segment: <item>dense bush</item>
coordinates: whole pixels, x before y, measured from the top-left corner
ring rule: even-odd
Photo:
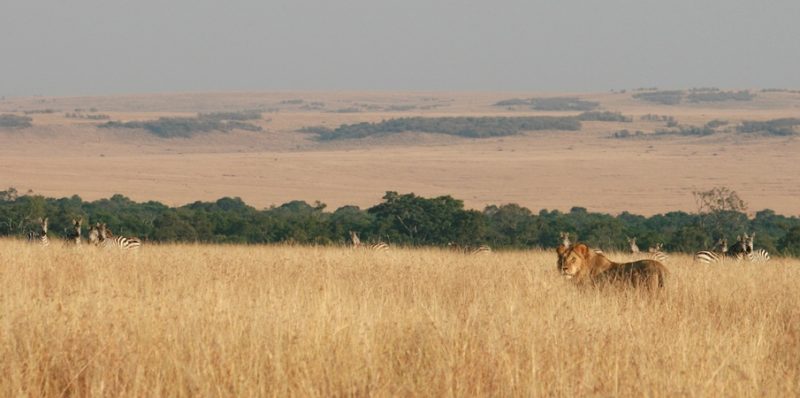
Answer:
[[[546,130],[579,130],[581,126],[580,121],[574,117],[535,116],[535,117],[415,117],[391,119],[376,123],[345,124],[333,129],[322,127],[306,127],[299,131],[317,134],[320,140],[350,139],[407,132],[423,132],[452,135],[471,138],[477,138],[514,135],[527,131]]]
[[[176,137],[187,138],[199,133],[216,131],[227,132],[236,129],[251,131],[263,131],[260,126],[244,122],[243,120],[261,119],[261,114],[256,112],[226,112],[220,113],[200,114],[196,117],[163,117],[156,120],[123,122],[111,121],[98,126],[102,128],[116,128],[143,129],[162,138],[171,138]]]
[[[716,133],[714,129],[707,126],[700,127],[694,126],[679,126],[674,129],[662,129],[655,132],[656,135],[668,135],[691,136],[707,136]]]
[[[589,112],[584,112],[578,115],[577,118],[582,121],[593,121],[616,122],[632,122],[632,118],[625,116],[618,112],[602,111],[604,112],[594,111]]]
[[[788,136],[797,134],[797,126],[800,126],[800,118],[783,118],[764,121],[744,121],[737,129],[738,132],[743,133],[758,133],[779,136]]]
[[[517,98],[499,101],[493,105],[496,106],[510,107],[517,106],[529,106],[533,109],[547,111],[589,111],[598,107],[600,103],[582,100],[576,97],[550,97],[548,98],[541,98],[519,99]]]
[[[682,100],[684,95],[683,91],[677,90],[669,90],[665,91],[643,92],[637,93],[632,95],[633,98],[645,101],[657,103],[667,105],[675,105],[679,104]]]
[[[642,131],[638,130],[634,132],[632,132],[626,129],[622,129],[624,130],[619,130],[611,134],[610,138],[615,138],[622,139],[634,137],[641,137],[645,135]]]
[[[707,91],[694,91],[688,94],[686,98],[689,102],[712,102],[735,101],[750,101],[754,99],[756,95],[745,90],[741,91],[729,91],[709,90]]]
[[[576,207],[567,212],[542,210],[536,213],[516,204],[486,207],[483,211],[466,210],[462,201],[449,196],[426,198],[410,194],[387,192],[381,203],[366,210],[353,206],[345,206],[328,213],[324,204],[295,201],[261,210],[248,205],[238,198],[223,198],[213,202],[197,202],[179,207],[169,207],[157,202],[136,203],[121,195],[88,203],[77,196],[56,199],[30,195],[20,195],[14,188],[0,192],[0,234],[21,237],[35,228],[34,219],[46,216],[50,218],[50,230],[52,239],[64,236],[73,218],[83,217],[86,225],[104,221],[117,235],[135,235],[150,241],[172,242],[261,243],[291,242],[307,244],[345,244],[349,230],[358,231],[364,241],[382,241],[397,245],[427,245],[444,246],[451,242],[467,245],[486,243],[495,248],[555,247],[559,241],[559,231],[570,232],[580,240],[605,250],[626,248],[625,236],[637,236],[642,247],[662,241],[667,250],[690,252],[711,247],[718,237],[726,236],[732,242],[738,234],[756,231],[756,245],[775,253],[800,254],[800,218],[778,215],[770,210],[759,211],[752,220],[740,212],[728,210],[699,214],[675,212],[647,217],[626,213],[615,215],[588,212],[585,208]]]
[[[0,128],[27,128],[32,126],[32,118],[27,116],[20,116],[12,114],[0,114]]]
[[[262,118],[261,112],[254,110],[245,110],[247,111],[227,112],[223,112],[201,113],[197,115],[199,119],[213,120],[226,121],[241,121],[258,120]]]

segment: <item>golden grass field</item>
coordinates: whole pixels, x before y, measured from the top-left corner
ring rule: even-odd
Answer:
[[[554,251],[497,252],[487,256],[466,256],[442,250],[394,248],[387,252],[355,251],[349,248],[268,246],[148,245],[136,253],[66,247],[57,242],[45,249],[13,240],[0,240],[0,396],[244,396],[557,396],[706,397],[759,396],[785,397],[800,396],[800,260],[774,259],[766,265],[697,266],[687,256],[673,255],[667,265],[671,273],[666,288],[655,296],[628,289],[579,289],[557,275]]]
[[[182,205],[199,200],[212,201],[225,196],[237,196],[259,209],[293,200],[322,201],[331,209],[350,204],[368,208],[380,202],[385,191],[412,192],[424,196],[453,195],[470,208],[481,210],[489,204],[519,203],[535,212],[543,208],[567,211],[574,205],[609,213],[631,212],[646,215],[679,210],[697,211],[691,192],[726,186],[737,191],[754,212],[767,207],[785,215],[800,215],[800,161],[800,140],[795,137],[749,137],[729,131],[706,137],[652,136],[641,139],[611,139],[607,136],[620,129],[652,133],[666,124],[639,119],[645,114],[672,115],[680,125],[699,126],[716,119],[728,121],[731,131],[739,121],[797,117],[800,106],[800,93],[758,93],[752,102],[659,105],[632,99],[630,93],[306,92],[188,93],[126,95],[99,97],[34,97],[0,99],[0,113],[53,109],[55,114],[31,114],[34,127],[24,130],[0,130],[0,190],[10,187],[58,198],[77,194],[90,201],[120,193],[138,201],[157,200],[170,205]],[[547,112],[491,106],[502,99],[570,95],[600,103],[600,110],[617,111],[635,119],[632,123],[585,122],[580,132],[540,131],[512,137],[473,139],[410,132],[387,138],[318,142],[298,131],[301,127],[377,121],[406,116],[496,116],[571,115],[578,112]],[[149,120],[164,116],[193,116],[200,112],[266,109],[259,124],[266,131],[201,134],[192,138],[161,139],[143,131],[97,129],[98,121],[65,118],[65,112],[92,107],[118,121]],[[390,111],[392,106],[417,106],[408,111]],[[311,102],[325,103],[322,109],[304,109]],[[336,111],[357,106],[362,111],[348,114]],[[304,100],[303,105],[286,104],[293,100]],[[579,178],[580,184],[562,183]]]

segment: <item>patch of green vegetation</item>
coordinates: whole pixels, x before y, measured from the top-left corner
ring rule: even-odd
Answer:
[[[598,107],[599,103],[597,102],[582,100],[576,97],[550,97],[548,98],[512,99],[500,101],[494,104],[494,106],[502,106],[506,107],[521,106],[530,106],[532,109],[546,111],[589,111]]]
[[[750,101],[754,99],[756,95],[745,90],[739,91],[727,91],[711,90],[709,91],[694,91],[688,94],[686,98],[689,102],[713,102],[736,101]]]
[[[798,126],[800,126],[800,118],[783,118],[764,121],[745,121],[737,128],[737,132],[751,134],[762,134],[776,136],[789,136],[798,134]]]
[[[667,90],[663,91],[642,92],[631,95],[633,98],[645,101],[667,105],[677,105],[682,101],[684,92],[680,90]]]
[[[626,129],[625,129],[614,132],[610,136],[610,138],[624,139],[629,138],[637,137],[641,137],[645,135],[645,133],[639,130],[632,132]]]
[[[254,112],[221,112],[217,113],[200,114],[196,117],[163,117],[156,120],[124,122],[112,121],[97,126],[103,128],[118,128],[143,129],[157,136],[164,138],[188,138],[198,133],[203,133],[215,131],[226,132],[233,130],[262,131],[262,127],[243,121],[248,120],[260,119],[262,114]]]
[[[319,139],[325,141],[341,139],[353,139],[407,132],[422,132],[452,135],[470,138],[479,138],[514,135],[527,131],[546,130],[579,130],[581,126],[580,121],[575,117],[534,116],[536,117],[437,117],[433,118],[415,117],[391,119],[376,123],[345,124],[333,129],[322,127],[309,127],[301,129],[302,132],[317,134]]]
[[[625,116],[618,112],[602,111],[604,112],[596,111],[592,111],[588,112],[584,112],[578,115],[577,118],[582,121],[592,121],[615,122],[623,122],[625,123],[632,122],[632,118]]]
[[[17,129],[27,128],[32,126],[32,118],[27,116],[20,116],[12,114],[2,114],[0,117],[0,128],[4,128]]]

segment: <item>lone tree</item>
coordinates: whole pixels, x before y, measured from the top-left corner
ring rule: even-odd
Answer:
[[[747,217],[745,213],[747,209],[747,205],[745,201],[740,198],[736,191],[726,187],[715,187],[707,191],[694,191],[693,195],[698,208],[698,212],[701,216],[701,225],[711,234],[714,239],[726,237],[726,233],[741,233],[747,224]]]

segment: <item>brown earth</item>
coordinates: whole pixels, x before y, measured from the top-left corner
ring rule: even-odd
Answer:
[[[322,143],[296,130],[305,126],[328,126],[406,116],[450,116],[574,114],[569,112],[539,112],[521,108],[509,109],[490,105],[502,99],[562,95],[558,93],[393,93],[371,92],[347,93],[272,93],[191,93],[62,98],[15,98],[0,100],[0,114],[53,108],[56,112],[30,114],[35,127],[22,130],[0,130],[0,189],[11,187],[49,196],[79,196],[91,200],[121,193],[137,201],[156,200],[173,205],[234,195],[259,208],[296,199],[323,202],[333,208],[352,203],[366,208],[379,202],[385,191],[413,192],[425,196],[449,194],[464,201],[468,207],[480,209],[489,204],[518,203],[537,212],[541,208],[567,210],[574,206],[612,213],[628,211],[647,215],[675,210],[695,211],[692,192],[723,185],[738,191],[753,212],[767,207],[783,214],[800,215],[800,140],[794,137],[745,137],[734,132],[736,122],[800,116],[800,93],[758,93],[755,101],[665,106],[633,100],[630,93],[588,93],[566,94],[600,102],[603,110],[619,111],[634,118],[632,123],[585,122],[580,132],[545,131],[504,138],[470,139],[420,133],[406,133],[390,137]],[[161,139],[144,131],[97,129],[97,121],[64,117],[76,108],[93,109],[116,120],[147,120],[165,116],[191,116],[198,112],[264,109],[260,124],[266,131],[200,134],[190,139]],[[651,133],[665,123],[639,120],[645,114],[671,115],[682,125],[701,126],[714,118],[731,122],[722,132],[706,137],[654,136],[626,139],[609,138],[610,133],[622,129]],[[357,107],[358,112],[335,112]],[[300,98],[302,103],[285,103]]]

